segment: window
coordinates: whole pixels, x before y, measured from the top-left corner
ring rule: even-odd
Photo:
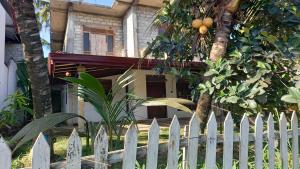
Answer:
[[[83,27],[83,32],[84,30],[83,37],[83,49],[84,53],[86,53],[94,55],[112,55],[113,53],[113,46],[114,40],[113,31],[111,30],[100,29],[85,27]]]
[[[108,52],[112,53],[113,51],[113,36],[112,35],[108,35],[106,36],[107,48],[107,52]]]
[[[90,48],[90,39],[89,35],[90,37],[89,33],[85,32],[84,31],[83,38],[83,47],[84,53],[89,53],[91,49]]]

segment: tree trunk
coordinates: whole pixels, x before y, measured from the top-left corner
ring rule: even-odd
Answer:
[[[47,114],[52,113],[51,91],[46,60],[44,58],[41,40],[38,27],[37,20],[35,13],[35,9],[33,4],[33,0],[10,0],[11,6],[12,6],[21,41],[23,45],[24,54],[30,81],[31,81],[31,87],[33,104],[34,118],[40,118]],[[46,133],[48,142],[50,146],[52,156],[54,153],[52,137],[52,132],[51,130]]]
[[[10,0],[14,13],[14,17],[15,17],[18,30],[24,50],[25,62],[27,66],[28,70],[29,78],[31,82],[32,95],[33,103],[33,109],[35,113],[35,118],[39,118],[44,116],[44,114],[52,113],[51,92],[48,73],[46,60],[44,59],[42,45],[39,32],[36,15],[35,14],[35,9],[33,4],[33,0]]]
[[[225,55],[227,48],[228,38],[229,38],[233,14],[235,13],[238,8],[239,4],[241,0],[231,0],[224,8],[224,10],[222,11],[220,23],[217,24],[217,29],[215,37],[215,40],[212,46],[212,48],[210,52],[210,60],[214,62]],[[200,96],[197,104],[196,113],[199,116],[201,124],[201,131],[203,132],[205,128],[211,108],[212,100],[212,95],[210,95],[207,91]],[[205,76],[204,81],[211,80],[211,77],[206,77]]]

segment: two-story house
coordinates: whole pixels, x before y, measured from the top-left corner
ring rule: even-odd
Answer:
[[[136,79],[131,87],[136,95],[144,99],[151,97],[173,97],[189,98],[190,94],[188,83],[183,80],[177,80],[174,76],[167,74],[157,74],[153,69],[158,61],[150,58],[145,59],[138,65],[141,56],[141,52],[147,47],[147,42],[151,42],[158,34],[159,30],[151,26],[156,13],[162,5],[163,0],[116,0],[111,7],[94,4],[89,4],[81,1],[51,0],[51,42],[52,52],[49,56],[49,70],[50,74],[53,78],[52,82],[55,89],[61,91],[61,112],[77,112],[91,121],[99,121],[100,117],[89,103],[84,103],[72,93],[72,87],[57,79],[57,78],[66,76],[75,76],[81,71],[87,72],[98,78],[104,85],[106,89],[109,89],[115,81],[118,75],[134,65],[132,72],[136,74]],[[160,118],[165,118],[172,117],[175,113],[180,117],[188,117],[192,115],[172,108],[163,107],[141,107],[137,109],[135,115],[137,119],[146,119],[155,117]],[[121,98],[128,90],[125,89],[119,94]],[[199,66],[197,62],[193,64]]]

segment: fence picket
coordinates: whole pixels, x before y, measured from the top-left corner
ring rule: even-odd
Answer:
[[[188,164],[187,162],[188,169],[196,169],[197,165],[197,161],[198,145],[198,139],[200,128],[200,123],[198,115],[194,113],[194,114],[191,119],[189,123],[189,127],[188,142],[187,154],[187,158]]]
[[[160,128],[158,124],[156,119],[154,118],[150,127],[148,134],[148,145],[147,156],[146,165],[146,169],[155,169],[157,168],[158,152],[159,138]]]
[[[281,113],[279,122],[280,138],[280,147],[281,163],[282,169],[288,169],[288,158],[287,141],[287,121],[285,116],[284,113]]]
[[[168,149],[167,165],[167,169],[173,169],[178,168],[179,151],[180,135],[180,125],[176,115],[175,115],[172,120],[171,124],[170,125],[169,132]]]
[[[273,116],[270,112],[267,123],[268,127],[267,128],[268,132],[267,137],[268,135],[268,148],[269,152],[268,153],[268,157],[269,169],[274,169],[275,165],[275,144],[274,146],[275,141],[274,128],[274,123]]]
[[[248,151],[249,133],[249,123],[248,118],[246,114],[244,114],[240,124],[240,141],[239,158],[239,168],[243,169],[247,169],[248,167]]]
[[[49,169],[50,167],[50,148],[43,134],[41,132],[38,137],[33,146],[32,151],[32,169]]]
[[[217,124],[214,112],[212,112],[208,121],[207,126],[207,134],[206,151],[205,168],[208,169],[215,169],[216,167],[216,152],[217,134]]]
[[[104,127],[102,126],[101,126],[95,138],[94,145],[95,163],[95,169],[106,169],[108,168],[107,164],[108,150],[108,137]]]
[[[124,143],[124,151],[123,160],[122,169],[134,169],[135,167],[136,160],[137,142],[137,130],[135,124],[132,123],[129,127],[129,128],[126,133]]]
[[[291,121],[292,135],[292,151],[293,157],[292,155],[293,161],[292,159],[293,163],[293,169],[298,169],[299,167],[299,160],[298,162],[299,157],[298,153],[299,149],[298,142],[298,120],[297,116],[295,112],[294,111],[292,117]]]
[[[229,112],[226,117],[226,118],[224,122],[224,133],[223,154],[223,169],[232,169],[233,150],[233,120],[230,112]]]
[[[67,163],[66,165],[66,169],[81,169],[81,158],[82,152],[81,141],[79,136],[76,130],[77,129],[74,129],[69,138],[68,143],[67,154],[66,159]]]
[[[0,168],[3,169],[11,169],[11,158],[12,154],[10,149],[8,145],[6,143],[4,139],[0,137]]]
[[[262,169],[263,167],[263,122],[260,114],[258,114],[255,121],[255,165],[256,169]]]

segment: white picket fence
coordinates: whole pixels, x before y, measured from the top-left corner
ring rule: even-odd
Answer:
[[[159,144],[159,134],[160,128],[155,118],[151,125],[148,135],[148,146],[137,147],[138,133],[136,126],[132,124],[128,129],[125,136],[124,145],[124,149],[116,151],[108,152],[108,137],[103,127],[101,127],[96,137],[94,147],[94,155],[82,157],[82,150],[80,138],[75,129],[70,136],[68,146],[67,153],[65,161],[50,164],[50,152],[49,147],[42,133],[38,137],[32,149],[32,169],[45,169],[54,168],[79,169],[83,166],[88,166],[97,169],[106,169],[112,164],[122,162],[122,169],[134,169],[135,165],[136,159],[146,158],[146,169],[156,169],[159,155],[163,155],[167,154],[167,169],[177,169],[179,156],[180,152],[180,148],[184,148],[184,169],[196,169],[197,164],[198,144],[206,144],[205,169],[216,169],[216,148],[217,143],[223,143],[223,169],[231,169],[233,164],[233,143],[239,143],[239,168],[248,169],[248,156],[249,142],[254,142],[255,152],[255,168],[259,169],[263,169],[263,142],[268,143],[268,168],[275,169],[275,140],[279,140],[280,144],[281,166],[284,169],[288,169],[288,139],[291,138],[292,142],[292,154],[293,168],[298,169],[298,138],[299,132],[297,115],[293,114],[291,120],[291,129],[287,129],[287,121],[285,115],[281,114],[279,125],[279,131],[274,131],[274,124],[273,117],[270,113],[267,123],[267,131],[263,132],[263,121],[260,114],[257,115],[254,128],[255,133],[249,133],[249,123],[247,115],[244,115],[240,124],[240,133],[234,133],[234,124],[230,113],[229,112],[224,122],[224,129],[223,134],[218,134],[216,119],[214,113],[212,113],[207,124],[207,130],[206,134],[199,134],[199,118],[194,114],[189,123],[188,132],[187,137],[180,138],[180,123],[175,115],[169,127],[169,142]],[[11,169],[11,151],[2,138],[0,141],[0,169]]]

